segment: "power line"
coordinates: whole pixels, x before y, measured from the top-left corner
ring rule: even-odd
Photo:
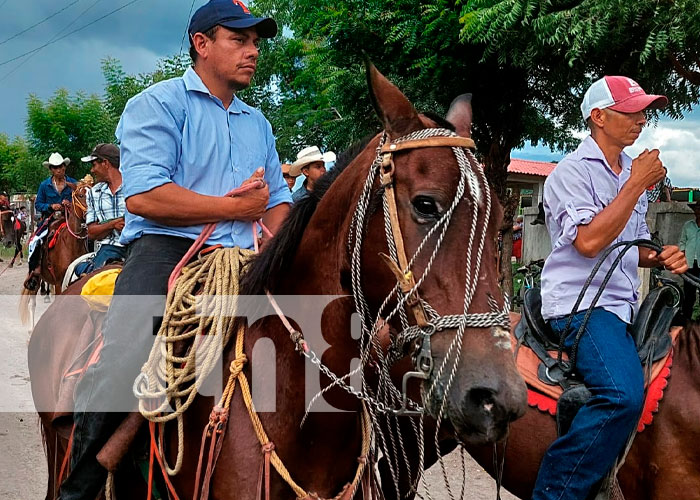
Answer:
[[[49,42],[54,42],[57,37],[63,33],[74,24],[90,10],[102,0],[96,0],[92,4],[85,9],[76,17],[70,23],[65,26],[50,39]],[[37,51],[28,56],[27,58],[22,61],[14,68],[6,74],[0,79],[0,83],[4,81],[21,68],[25,64],[33,58],[40,51]]]
[[[187,24],[184,31],[181,39],[181,43],[180,47],[179,54],[182,54],[182,50],[184,42],[185,37],[188,32],[189,22],[191,18],[193,8],[195,0],[192,0],[191,6],[189,12],[187,19]]]
[[[73,5],[79,2],[81,0],[74,0],[69,4],[38,22],[4,40],[0,41],[0,45],[4,44],[9,41],[14,39],[32,29],[40,25],[64,11]],[[4,5],[7,0],[0,6]]]
[[[86,28],[115,13],[141,0],[132,0],[127,3],[90,22],[58,38],[52,40],[38,47],[10,59],[0,62],[0,67],[28,55],[39,51],[46,47]]]

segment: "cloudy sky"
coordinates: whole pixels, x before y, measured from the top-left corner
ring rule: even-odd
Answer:
[[[107,56],[119,59],[127,73],[150,72],[159,58],[179,53],[182,36],[186,29],[193,0],[119,0],[108,2],[101,0],[0,0],[0,132],[12,136],[24,134],[27,96],[32,93],[43,99],[50,97],[57,88],[62,87],[74,92],[79,90],[99,94],[103,93],[104,83],[99,62]],[[658,147],[675,186],[700,186],[700,110],[696,110],[681,121],[661,120],[657,126],[647,128],[636,145],[629,151],[633,156],[646,147]],[[562,155],[544,148],[530,146],[514,153],[514,157],[541,160],[559,160]],[[82,27],[85,28],[22,58],[6,62]],[[205,0],[194,0],[195,9],[203,4]],[[50,16],[48,20],[28,30],[33,25]],[[110,13],[123,6],[122,10]]]

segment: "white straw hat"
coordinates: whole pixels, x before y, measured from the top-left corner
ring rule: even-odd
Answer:
[[[303,167],[313,162],[322,161],[325,163],[336,161],[336,155],[332,150],[322,154],[317,146],[312,146],[302,149],[297,155],[297,159],[290,168],[289,175],[293,177],[299,176]]]
[[[48,161],[44,161],[43,164],[44,167],[57,166],[66,165],[70,164],[70,159],[66,158],[64,159],[60,153],[54,152],[49,156]]]

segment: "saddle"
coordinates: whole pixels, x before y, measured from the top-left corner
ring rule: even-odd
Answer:
[[[539,360],[537,375],[539,382],[548,386],[559,386],[561,393],[557,403],[556,415],[558,432],[561,436],[567,432],[575,415],[591,396],[589,391],[582,382],[563,371],[557,360],[557,352],[559,348],[559,337],[542,317],[540,288],[534,288],[527,291],[524,298],[523,312],[514,332],[518,344],[529,347]],[[632,324],[628,329],[636,344],[639,357],[646,370],[652,364],[666,358],[672,346],[672,338],[669,332],[672,321],[679,308],[679,302],[675,289],[669,285],[652,290],[644,301]],[[563,360],[568,359],[564,353]]]

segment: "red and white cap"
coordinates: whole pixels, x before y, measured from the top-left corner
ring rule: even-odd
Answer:
[[[635,80],[622,76],[605,76],[592,84],[585,94],[581,107],[584,121],[589,118],[593,109],[603,109],[607,108],[624,113],[635,113],[647,109],[659,109],[665,107],[668,103],[667,96],[647,94]]]

